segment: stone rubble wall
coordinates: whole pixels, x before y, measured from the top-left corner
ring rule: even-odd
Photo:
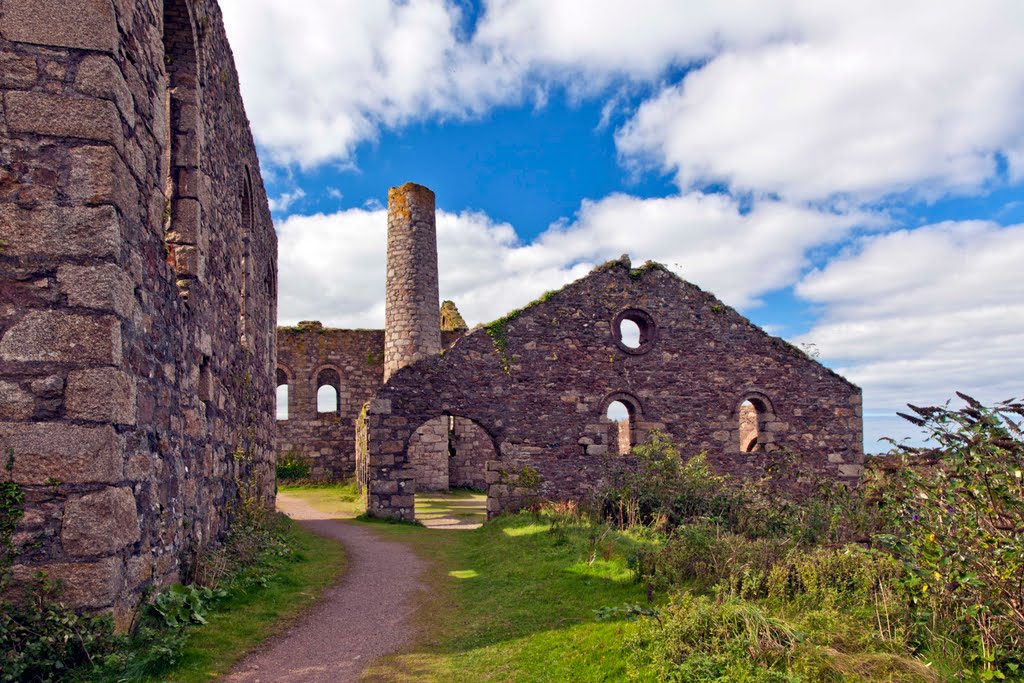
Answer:
[[[635,442],[657,429],[668,433],[688,456],[707,450],[711,463],[722,472],[742,476],[756,475],[765,465],[766,452],[740,453],[740,404],[749,397],[769,407],[762,419],[764,443],[802,455],[801,471],[856,484],[863,467],[861,390],[781,339],[772,337],[709,294],[655,264],[635,269],[624,259],[609,263],[523,311],[493,331],[475,329],[440,355],[400,369],[369,403],[367,414],[367,504],[371,515],[413,520],[415,482],[408,465],[407,444],[417,426],[443,412],[473,420],[490,434],[498,449],[497,460],[487,465],[490,479],[502,467],[528,465],[541,476],[537,496],[550,499],[584,496],[599,487],[603,463],[616,449],[616,431],[605,418],[609,402],[619,399],[632,405]],[[637,350],[625,346],[614,331],[623,314],[651,323],[641,333],[646,342]],[[516,499],[499,483],[488,480],[491,513],[509,509]]]
[[[151,0],[4,0],[0,5],[0,349],[0,451],[13,453],[13,471],[0,471],[25,487],[26,509],[14,539],[22,550],[13,571],[21,579],[43,569],[66,583],[68,602],[83,608],[112,611],[123,626],[144,590],[176,580],[193,551],[223,535],[237,507],[237,482],[248,482],[255,495],[272,501],[274,452],[273,393],[276,304],[276,240],[219,7],[214,0],[176,1],[168,15],[180,19],[186,38],[172,49],[193,49],[192,101],[178,98],[167,116],[168,67],[163,42],[164,3]],[[174,170],[174,197],[166,196],[168,173]]]
[[[309,465],[312,477],[320,479],[339,479],[353,475],[355,464],[355,422],[363,405],[383,383],[383,330],[343,330],[324,328],[317,323],[307,327],[278,328],[278,365],[288,378],[288,420],[277,420],[277,441],[278,457],[299,456]],[[339,410],[336,414],[317,412],[317,379],[321,371],[328,368],[336,371],[340,377]]]
[[[436,491],[447,491],[449,487],[449,416],[441,416],[428,421],[419,427],[410,438],[408,448],[409,466],[416,481],[417,492]]]
[[[496,459],[497,455],[492,439],[482,427],[465,418],[455,417],[452,443],[455,453],[449,460],[449,474],[450,486],[486,490],[486,464]]]

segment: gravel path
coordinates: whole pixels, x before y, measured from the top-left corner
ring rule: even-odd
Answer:
[[[223,681],[254,683],[286,682],[297,683],[356,681],[364,667],[374,658],[394,652],[409,642],[411,631],[410,621],[412,596],[420,587],[418,579],[425,564],[404,545],[383,540],[365,529],[330,518],[297,498],[279,494],[277,501],[278,508],[313,532],[340,541],[348,554],[348,569],[340,584],[326,590],[318,604],[307,613],[286,633],[274,639],[262,649],[244,659]]]

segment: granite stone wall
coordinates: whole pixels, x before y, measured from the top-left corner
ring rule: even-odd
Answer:
[[[687,455],[707,450],[711,463],[722,472],[748,477],[762,471],[770,451],[790,451],[802,455],[801,477],[813,473],[853,483],[863,470],[861,392],[857,387],[782,340],[770,336],[712,296],[654,263],[634,269],[626,257],[597,268],[589,275],[513,315],[459,339],[446,352],[401,369],[370,400],[365,410],[365,471],[368,511],[377,516],[413,519],[416,482],[409,465],[408,441],[419,425],[444,413],[472,420],[488,434],[497,448],[497,458],[486,465],[489,492],[488,509],[493,514],[520,504],[526,495],[556,500],[584,496],[597,490],[608,470],[608,458],[618,456],[619,427],[607,418],[608,405],[616,400],[628,405],[630,443],[641,443],[653,428],[667,432]],[[748,400],[758,407],[758,449],[742,453],[740,406]],[[620,333],[623,319],[639,326],[639,344],[632,343]],[[531,487],[522,484],[537,475]]]
[[[14,540],[20,551],[13,572],[21,578],[43,569],[67,583],[69,601],[83,608],[112,609],[122,623],[146,587],[174,581],[192,552],[222,535],[237,508],[239,484],[268,502],[273,496],[273,383],[276,306],[276,240],[219,7],[214,0],[4,0],[0,5],[0,450],[13,454],[13,468],[0,474],[23,485],[27,506]]]

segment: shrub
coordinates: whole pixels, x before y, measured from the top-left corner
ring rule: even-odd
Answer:
[[[125,639],[114,634],[112,620],[107,616],[92,616],[78,614],[61,602],[59,585],[40,574],[24,588],[18,599],[0,601],[0,680],[4,683],[19,681],[39,681],[43,683],[64,680],[70,671],[78,667],[93,665],[116,653]]]
[[[283,481],[305,479],[309,478],[310,474],[310,469],[308,463],[293,451],[289,451],[277,464],[276,471],[278,479]]]
[[[1019,675],[1024,671],[1024,467],[1024,436],[1020,423],[1024,413],[1024,403],[1002,402],[989,409],[967,395],[959,394],[968,407],[955,411],[945,407],[912,408],[917,416],[903,416],[925,429],[937,448],[917,448],[895,445],[894,454],[900,466],[884,502],[895,510],[901,532],[881,535],[878,539],[906,565],[905,586],[912,594],[915,617],[923,641],[935,636],[950,636],[968,650],[967,658],[992,676]]]

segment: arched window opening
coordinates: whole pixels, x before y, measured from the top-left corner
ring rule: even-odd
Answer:
[[[629,407],[626,403],[616,400],[609,404],[606,414],[607,419],[615,425],[614,441],[615,451],[621,455],[629,454],[633,448],[632,435],[633,417]]]
[[[182,295],[187,298],[192,280],[202,276],[203,266],[200,235],[201,211],[199,199],[200,113],[198,49],[189,7],[186,0],[165,0],[163,43],[166,74],[164,108],[166,123],[162,165],[165,185],[164,236],[167,259],[176,272],[177,284]]]
[[[622,311],[615,317],[612,327],[612,335],[614,343],[622,350],[629,354],[636,355],[647,353],[653,348],[657,333],[657,327],[653,318],[649,313],[640,309],[630,308]]]
[[[317,376],[317,410],[318,414],[329,414],[340,415],[340,376],[336,370],[328,368],[321,371]]]
[[[279,368],[276,373],[276,420],[287,420],[289,415],[289,384],[287,375]]]
[[[739,425],[739,450],[744,453],[757,452],[775,449],[774,433],[768,431],[768,424],[775,420],[774,408],[768,398],[762,395],[752,395],[748,394],[737,410]]]
[[[248,326],[251,319],[249,308],[251,295],[251,242],[253,230],[253,197],[251,175],[247,166],[244,171],[240,188],[240,232],[242,243],[241,262],[239,326],[239,332],[241,343],[245,346],[249,346],[250,336]]]

